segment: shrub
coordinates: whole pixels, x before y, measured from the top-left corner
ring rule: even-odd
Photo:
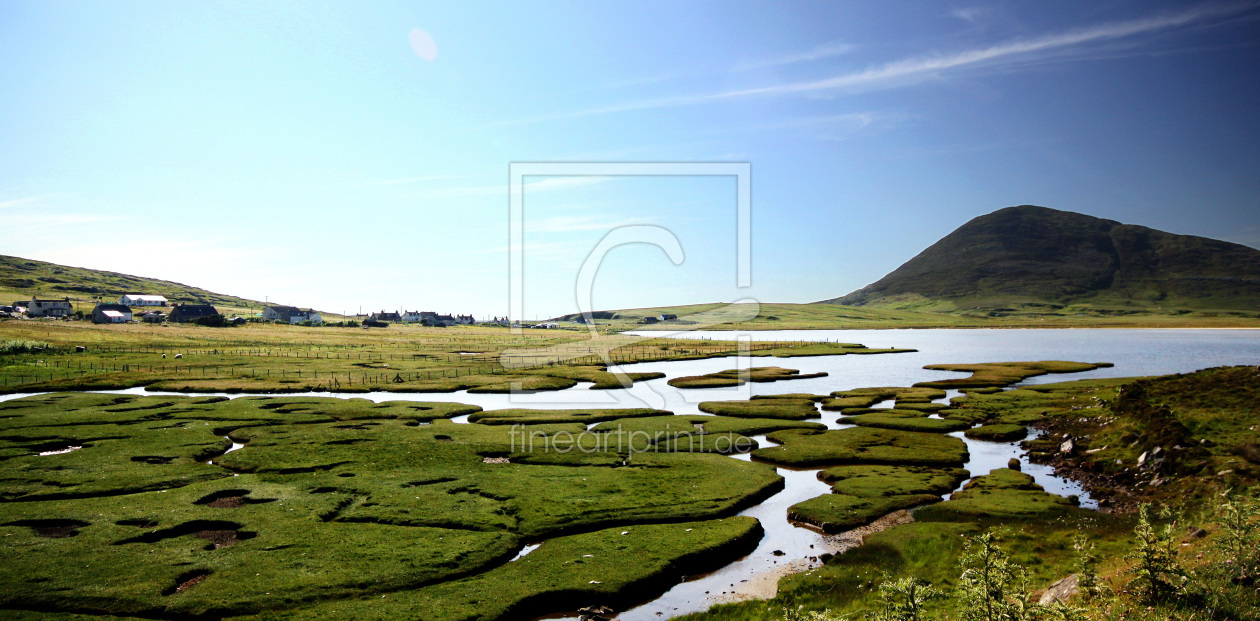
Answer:
[[[1086,600],[1093,600],[1101,594],[1102,587],[1098,572],[1100,558],[1097,553],[1094,543],[1084,534],[1076,534],[1073,547],[1076,552],[1075,561],[1077,576],[1077,586],[1079,591]]]
[[[992,533],[986,532],[967,539],[960,565],[963,570],[959,582],[960,619],[964,621],[1022,621],[1030,618],[1033,605],[1029,602],[1025,584],[1024,571],[1010,561],[1009,557],[1000,549]]]
[[[1154,525],[1151,516],[1151,505],[1143,503],[1139,511],[1139,521],[1134,531],[1135,547],[1125,558],[1135,562],[1134,566],[1129,570],[1135,577],[1131,585],[1137,588],[1140,598],[1150,604],[1168,599],[1180,591],[1187,577],[1177,563],[1177,544],[1173,535],[1174,522],[1170,520],[1161,528]],[[1172,514],[1166,509],[1161,512],[1159,517],[1168,520]]]
[[[930,583],[911,577],[904,577],[897,580],[886,580],[879,585],[879,595],[882,609],[867,615],[874,621],[920,621],[923,613],[923,606],[930,601],[945,598],[944,593],[932,587]]]
[[[5,354],[25,354],[38,352],[42,352],[49,348],[49,344],[44,342],[25,340],[7,340],[5,341],[0,341],[0,355]]]
[[[193,320],[194,324],[205,326],[208,328],[234,328],[235,324],[222,315],[207,315]]]
[[[1240,583],[1253,581],[1260,567],[1260,503],[1254,496],[1239,498],[1232,492],[1224,495],[1224,502],[1218,507],[1218,517],[1221,528],[1220,543],[1233,580]]]

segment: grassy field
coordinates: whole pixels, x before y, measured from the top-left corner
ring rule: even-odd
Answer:
[[[477,392],[508,392],[514,390],[559,390],[589,381],[595,389],[622,387],[623,383],[659,377],[658,373],[619,375],[607,371],[607,362],[624,363],[730,356],[748,350],[752,356],[769,357],[889,353],[897,350],[868,349],[856,344],[788,342],[739,343],[723,341],[686,342],[621,335],[595,335],[583,330],[523,330],[518,335],[501,326],[464,326],[441,329],[399,324],[375,329],[296,326],[254,323],[226,329],[183,324],[167,325],[135,324],[97,325],[81,321],[27,320],[0,320],[0,393],[142,387],[185,392],[448,392],[465,389]],[[22,353],[4,353],[8,344],[23,344]]]
[[[1260,314],[1251,311],[1229,310],[1182,310],[1153,308],[1138,310],[1123,308],[1096,307],[1088,304],[1080,304],[1053,310],[1044,307],[1019,309],[989,306],[949,311],[896,309],[823,304],[762,303],[755,318],[699,328],[689,323],[689,316],[722,308],[721,304],[703,304],[618,310],[614,319],[596,321],[600,328],[610,330],[642,330],[673,331],[697,329],[748,330],[950,328],[1260,328]],[[641,323],[644,316],[657,316],[675,313],[680,319],[649,324]]]

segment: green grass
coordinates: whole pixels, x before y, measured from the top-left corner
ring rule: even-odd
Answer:
[[[801,375],[799,370],[776,367],[753,367],[745,370],[733,369],[697,376],[688,376],[675,378],[668,381],[669,385],[681,388],[697,388],[730,387],[744,385],[747,381],[763,383],[797,379],[810,379],[828,376],[826,372],[807,374]]]
[[[738,330],[960,328],[1139,328],[1260,327],[1260,321],[1255,312],[1232,310],[1155,308],[1125,308],[1121,305],[1085,301],[1055,309],[1042,306],[1013,306],[1000,300],[976,300],[966,307],[928,303],[921,306],[909,305],[902,307],[849,306],[823,303],[812,304],[760,303],[758,315],[750,320],[726,321],[705,329]],[[688,328],[688,324],[677,322],[644,325],[639,323],[644,316],[674,313],[685,319],[689,315],[711,313],[723,306],[719,304],[692,305],[619,310],[617,319],[596,321],[601,329],[671,331]]]
[[[1024,439],[1028,434],[1028,429],[1021,425],[1006,423],[998,423],[967,429],[964,433],[967,437],[975,439],[991,441],[1014,441]]]
[[[771,467],[699,452],[625,454],[606,447],[587,451],[564,449],[563,438],[585,431],[581,422],[521,426],[454,424],[442,417],[477,411],[459,404],[296,398],[137,397],[126,395],[52,394],[0,403],[0,475],[9,502],[0,502],[0,591],[0,608],[82,612],[153,617],[212,616],[283,612],[309,604],[386,596],[475,574],[502,564],[523,542],[582,533],[632,531],[657,523],[693,522],[727,516],[782,487],[782,480]],[[700,570],[752,545],[755,520],[729,520],[731,526],[696,526],[696,538],[673,533],[674,547],[661,549],[666,530],[634,544],[657,547],[660,564],[635,567],[621,561],[623,582],[605,571],[608,593],[627,585],[658,588],[677,577],[662,566],[692,563]],[[572,568],[558,566],[529,584],[510,577],[519,600],[550,606],[551,578]],[[700,416],[717,430],[800,424],[770,421],[727,421]],[[37,456],[33,452],[80,441],[83,448],[64,454]],[[454,603],[480,587],[444,587]],[[229,453],[225,434],[246,447]]]
[[[942,495],[949,493],[971,475],[967,470],[960,468],[936,468],[874,465],[833,466],[820,472],[819,479],[830,484],[835,493],[855,496],[870,497],[922,494]]]
[[[559,610],[575,610],[582,606],[609,605],[619,608],[635,603],[647,593],[661,591],[678,582],[681,576],[713,570],[754,549],[763,532],[754,518],[736,517],[722,520],[625,527],[553,539],[518,560],[477,575],[417,589],[394,592],[385,597],[373,596],[332,601],[278,616],[290,619],[326,619],[330,618],[385,619],[411,618],[420,610],[428,621],[494,620],[504,618],[529,618]]]
[[[626,418],[643,417],[655,417],[672,414],[670,412],[645,408],[629,409],[556,410],[516,409],[503,409],[477,412],[468,417],[470,422],[492,425],[522,425],[546,423],[578,423],[589,424]]]
[[[924,369],[973,373],[971,377],[923,382],[918,383],[914,386],[946,389],[999,387],[1017,383],[1031,377],[1054,373],[1076,373],[1106,367],[1112,367],[1112,363],[1086,363],[1062,361],[1041,361],[1039,362],[1014,362],[963,364],[942,364],[926,365]]]
[[[749,436],[787,429],[803,429],[814,430],[825,429],[824,424],[778,419],[745,419],[731,417],[670,415],[653,417],[625,418],[598,424],[590,428],[592,442],[612,447],[627,447],[632,451],[665,451],[734,453],[751,451],[759,446]]]
[[[698,406],[699,411],[723,416],[745,418],[768,418],[794,420],[801,420],[821,417],[812,398],[773,398],[771,399],[753,399],[741,401],[711,401],[701,402]]]
[[[677,617],[685,621],[760,621],[783,618],[783,609],[814,611],[826,609],[843,618],[861,618],[880,607],[878,584],[893,577],[911,576],[928,582],[947,593],[947,599],[928,604],[926,618],[952,618],[959,613],[953,591],[960,571],[958,563],[963,551],[964,538],[992,528],[1004,549],[1014,561],[1026,569],[1029,590],[1036,591],[1073,572],[1073,537],[1082,533],[1095,543],[1103,556],[1116,556],[1127,550],[1130,524],[1127,520],[1103,514],[1067,516],[1049,520],[1010,520],[1000,525],[992,521],[962,522],[919,522],[896,526],[868,536],[860,547],[830,559],[824,567],[786,576],[779,580],[777,596],[768,601],[750,601],[713,606],[709,611]],[[916,511],[920,513],[939,504]]]
[[[851,464],[925,465],[936,466],[960,466],[966,461],[968,454],[965,443],[957,438],[931,433],[901,431],[863,427],[815,432],[794,430],[777,432],[768,435],[769,439],[783,445],[759,449],[752,454],[755,458],[772,463],[796,467],[809,467]]]
[[[75,301],[75,309],[91,312],[96,298],[115,303],[125,294],[132,293],[163,295],[172,303],[204,303],[216,305],[220,311],[248,311],[261,312],[262,302],[212,292],[179,283],[112,272],[67,266],[17,257],[0,255],[0,299],[5,306],[16,300],[28,300],[33,297],[59,299],[68,297]]]
[[[930,418],[914,413],[908,415],[899,410],[891,410],[886,413],[877,411],[873,413],[843,417],[840,422],[855,424],[859,426],[908,431],[913,431],[939,433],[947,433],[966,429],[970,426],[962,421],[944,419]]]
[[[939,496],[928,494],[902,495],[862,497],[843,494],[827,494],[798,503],[789,508],[788,516],[791,520],[811,525],[827,533],[838,533],[867,524],[893,511],[942,501]]]
[[[1041,486],[1035,483],[1032,476],[1011,469],[997,469],[986,475],[973,479],[961,491],[954,493],[948,501],[916,512],[916,519],[924,521],[973,521],[979,519],[993,519],[1032,518],[1045,519],[1069,513],[1077,513],[1088,516],[1094,512],[1077,508],[1065,498],[1045,492]]]
[[[943,398],[947,395],[944,390],[934,388],[918,386],[914,387],[882,387],[862,388],[831,393],[831,397],[823,402],[823,410],[841,411],[852,408],[867,408],[879,402],[891,399],[896,400],[897,407],[914,404],[930,405],[930,400]]]
[[[166,325],[137,324],[97,325],[82,321],[0,320],[0,342],[48,343],[41,353],[23,345],[13,349],[29,353],[0,354],[0,393],[114,389],[136,387],[175,392],[279,393],[332,391],[337,392],[493,392],[562,390],[588,381],[593,389],[620,388],[622,379],[631,382],[664,377],[659,373],[630,373],[623,377],[607,370],[608,361],[619,364],[653,361],[702,359],[737,355],[744,346],[731,341],[685,341],[565,330],[526,330],[516,334],[499,326],[467,326],[436,328],[397,324],[372,330],[251,323],[237,328],[212,328],[186,324]],[[748,344],[752,355],[778,357],[882,353],[849,344],[775,342]]]

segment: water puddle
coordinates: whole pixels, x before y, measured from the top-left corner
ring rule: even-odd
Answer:
[[[70,446],[63,449],[41,452],[37,455],[42,457],[47,456],[66,454],[84,448],[81,446]]]
[[[524,546],[521,551],[516,554],[509,562],[516,561],[541,547],[541,543],[537,544],[532,544]]]

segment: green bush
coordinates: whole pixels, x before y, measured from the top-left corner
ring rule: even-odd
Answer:
[[[48,343],[38,341],[22,340],[8,340],[4,341],[0,341],[0,355],[7,354],[26,354],[46,351],[50,347]]]

